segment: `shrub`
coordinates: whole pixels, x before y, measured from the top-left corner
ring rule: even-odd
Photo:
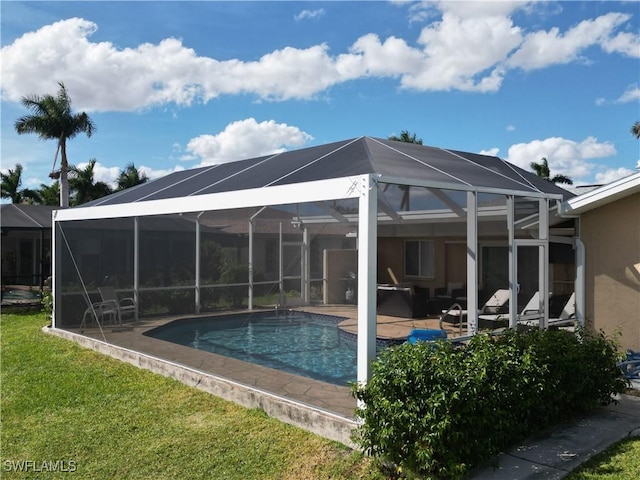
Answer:
[[[439,478],[461,478],[472,468],[484,462],[522,438],[577,413],[582,413],[612,401],[612,394],[624,392],[625,384],[616,365],[618,357],[616,344],[602,334],[593,335],[582,332],[579,336],[565,331],[538,331],[517,333],[511,330],[499,337],[477,335],[465,346],[456,347],[450,342],[406,344],[384,350],[372,366],[372,378],[367,384],[354,386],[354,396],[366,405],[355,412],[363,422],[354,435],[354,439],[367,452],[397,466],[398,470],[410,476],[423,476]]]

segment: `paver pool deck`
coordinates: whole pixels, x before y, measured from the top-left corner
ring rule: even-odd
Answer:
[[[207,352],[146,336],[144,332],[181,318],[192,318],[196,316],[181,316],[155,319],[143,319],[133,323],[125,323],[123,327],[104,326],[102,330],[94,325],[84,329],[83,335],[131,350],[167,360],[227,378],[245,385],[265,390],[279,396],[290,398],[322,408],[346,417],[351,418],[356,404],[347,386],[339,386]],[[377,321],[377,337],[386,340],[405,340],[412,328],[439,328],[438,318],[411,319],[378,315]],[[357,312],[354,306],[323,306],[321,307],[304,307],[297,310],[346,318],[338,327],[352,334],[357,334]],[[78,329],[69,329],[69,331],[80,333]],[[213,316],[209,314],[201,316]]]
[[[74,341],[117,358],[171,377],[247,406],[257,406],[270,413],[269,408],[277,410],[274,415],[286,421],[291,414],[296,417],[326,413],[328,423],[344,424],[344,431],[333,438],[348,444],[346,432],[355,425],[354,413],[356,401],[351,394],[351,387],[331,384],[177,344],[143,335],[145,332],[181,318],[208,317],[216,314],[210,314],[146,319],[124,323],[123,327],[107,325],[100,328],[94,324],[81,331],[77,328],[54,329],[61,335],[68,331]],[[377,315],[377,338],[400,341],[406,339],[412,328],[439,328],[439,321],[437,317],[414,319]],[[338,326],[347,333],[357,334],[357,307],[352,305],[306,306],[294,310],[337,316],[346,318]],[[290,422],[299,425],[317,421],[299,417]],[[450,339],[455,335],[453,326],[449,332]],[[283,398],[286,406],[276,405]],[[277,415],[279,410],[288,410],[281,415]],[[306,412],[305,407],[309,407],[312,413]],[[324,434],[322,428],[315,433]]]

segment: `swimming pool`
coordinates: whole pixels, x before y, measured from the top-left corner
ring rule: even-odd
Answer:
[[[263,312],[194,319],[178,320],[144,333],[148,336],[182,345],[311,378],[336,385],[346,385],[356,380],[357,373],[356,352],[356,343],[340,333],[337,324],[345,318],[334,316],[292,311],[283,313]]]

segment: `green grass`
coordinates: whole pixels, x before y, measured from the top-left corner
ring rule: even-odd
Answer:
[[[0,344],[1,348],[0,389],[1,398],[0,467],[2,478],[34,478],[34,473],[8,471],[16,462],[33,461],[40,467],[42,462],[73,461],[77,478],[144,478],[307,479],[350,478],[373,479],[382,478],[371,460],[340,445],[270,418],[258,410],[248,410],[172,380],[134,367],[41,332],[45,319],[42,314],[3,314],[0,319]],[[68,478],[69,472],[41,473],[47,478]]]
[[[565,480],[637,480],[640,476],[640,437],[629,437],[611,446],[601,453],[593,457],[565,478]]]
[[[3,314],[0,318],[0,477],[4,479],[21,478],[70,478],[65,472],[39,474],[9,471],[9,467],[19,462],[34,461],[41,469],[43,461],[74,461],[76,478],[90,479],[119,478],[168,478],[283,479],[383,479],[372,461],[342,446],[270,418],[258,410],[248,410],[174,381],[115,360],[40,331],[45,322],[43,314]],[[568,476],[566,480],[635,480],[640,478],[640,438],[630,438],[613,445]]]

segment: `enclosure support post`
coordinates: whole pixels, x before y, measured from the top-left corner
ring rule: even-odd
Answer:
[[[133,285],[134,290],[133,295],[135,305],[134,320],[136,322],[138,321],[139,311],[139,273],[140,269],[139,264],[140,263],[139,256],[139,217],[134,217],[134,247],[133,252],[134,256]]]
[[[52,327],[56,329],[61,318],[61,294],[62,290],[59,288],[61,283],[60,279],[61,275],[61,259],[62,255],[61,250],[62,242],[59,241],[59,223],[55,219],[56,211],[53,212],[52,235],[52,249],[51,253],[52,257],[52,281],[50,286],[53,303],[52,310]]]
[[[478,303],[477,266],[477,192],[469,191],[467,194],[467,293],[467,326],[468,334],[475,335],[478,330],[478,311],[477,307]]]
[[[509,327],[515,329],[517,326],[517,297],[518,291],[516,266],[515,243],[515,200],[514,196],[510,195],[506,197],[507,213],[508,248],[508,266],[509,302]]]
[[[282,222],[280,222],[279,227],[279,289],[278,306],[284,305],[284,283],[283,278],[284,274],[283,255],[283,229]]]
[[[303,233],[303,240],[302,273],[302,292],[303,303],[307,306],[310,302],[310,259],[309,236],[308,228],[304,226]]]
[[[377,189],[371,176],[364,176],[360,181],[359,190],[360,190],[358,219],[359,223],[358,240],[358,288],[357,351],[357,382],[367,382],[370,376],[370,364],[376,356],[376,294],[377,284],[376,280],[377,270]]]
[[[539,249],[539,281],[540,297],[543,310],[543,315],[540,321],[540,328],[547,328],[549,316],[548,308],[549,302],[549,223],[548,219],[549,211],[548,199],[542,197],[539,201],[539,240],[543,241],[543,245]]]
[[[201,213],[196,216],[196,225],[195,234],[196,234],[195,245],[195,313],[199,314],[201,310],[201,303],[200,298],[201,274],[200,270],[201,266],[200,258],[201,252],[201,230],[200,217]]]
[[[248,306],[248,310],[253,310],[253,299],[254,289],[253,280],[254,282],[253,275],[254,251],[254,227],[253,220],[251,217],[249,220],[249,235],[248,270],[249,279]]]

